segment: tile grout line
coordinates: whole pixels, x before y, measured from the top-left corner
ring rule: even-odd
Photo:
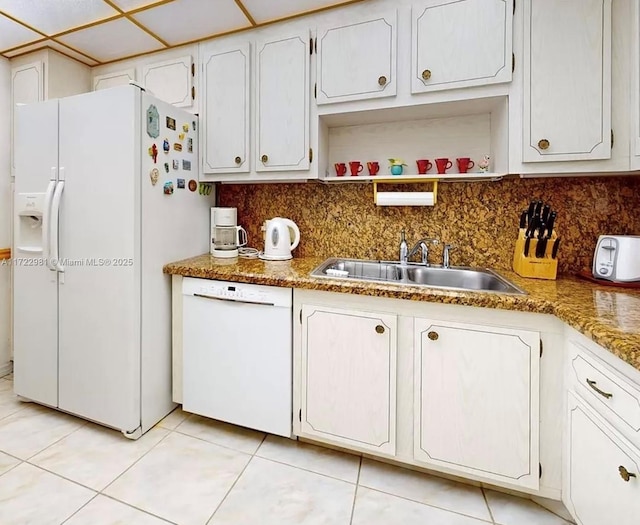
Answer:
[[[375,488],[370,487],[363,485],[358,486],[366,489],[380,493],[414,503],[443,511],[461,516],[466,518],[473,519],[482,523],[486,523],[494,525],[499,525],[501,524],[494,523],[492,518],[491,521],[468,514],[465,514],[458,511],[452,510],[448,508],[441,507],[431,503],[427,503],[409,498],[404,496],[397,495],[386,491]]]
[[[24,460],[26,462],[35,466],[39,466],[34,464],[29,461],[41,453],[47,450],[51,447],[57,444],[68,437],[77,432],[89,424],[85,420],[80,426],[67,434],[61,437],[52,443],[48,445],[44,448],[33,454]],[[60,412],[62,414],[67,415],[66,413]],[[54,408],[50,410],[55,410]]]
[[[349,525],[352,525],[355,509],[356,501],[359,485],[360,476],[362,468],[363,457],[360,456],[357,478],[356,479],[355,487],[351,512],[350,516]]]
[[[260,443],[251,456],[249,460],[229,489],[225,494],[221,501],[216,507],[205,523],[205,525],[208,525],[213,518],[217,512],[221,507],[244,473],[253,459],[256,457],[256,454],[266,439],[268,434],[265,433]],[[264,459],[258,456],[260,459]]]
[[[297,469],[306,472],[327,478],[329,479],[346,483],[353,485],[357,485],[357,482],[350,481],[340,478],[305,468],[294,465],[278,460],[262,456],[256,454],[255,457],[271,462],[281,465]]]
[[[227,445],[223,445],[206,439],[182,432],[176,429],[170,431],[183,436],[199,440],[200,441],[230,450],[235,452],[239,452],[247,455],[254,456],[257,451],[267,437],[267,434],[265,434],[257,448],[253,453],[237,449],[238,448],[233,448]],[[165,428],[164,426],[160,428]]]
[[[72,514],[62,521],[60,525],[64,525],[66,523],[71,519],[79,512],[93,501],[99,496],[99,493],[95,493],[86,503],[74,511]]]
[[[488,499],[485,492],[484,487],[480,487],[484,500],[490,515],[491,521],[494,525],[496,525],[495,519],[493,515],[493,513],[489,504]]]
[[[161,438],[158,442],[138,458],[121,473],[98,492],[104,495],[109,496],[103,492],[106,490],[118,480],[125,474],[135,465],[144,458],[148,454],[163,442],[171,435],[172,431],[161,427],[164,430],[168,430],[167,434]],[[115,501],[120,501],[119,499]]]

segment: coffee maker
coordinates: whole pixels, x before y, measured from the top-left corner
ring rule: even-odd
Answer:
[[[247,234],[245,229],[237,225],[237,208],[223,208],[215,207],[211,209],[211,241],[210,252],[212,256],[222,258],[230,258],[239,257],[238,248],[247,245]]]

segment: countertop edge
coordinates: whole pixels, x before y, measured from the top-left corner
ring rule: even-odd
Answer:
[[[553,315],[614,355],[640,371],[640,362],[634,355],[638,350],[637,342],[632,339],[640,334],[613,334],[611,328],[595,319],[580,318],[572,308],[557,301],[552,301],[529,294],[525,296],[482,292],[460,292],[419,287],[403,287],[399,289],[395,286],[382,283],[345,282],[331,279],[315,278],[305,275],[282,276],[271,273],[261,273],[235,269],[231,272],[229,265],[220,266],[220,271],[216,267],[200,268],[191,265],[196,257],[168,264],[163,267],[163,273],[188,277],[224,280],[236,282],[341,293],[354,293],[360,295],[385,297],[397,299],[489,308]]]

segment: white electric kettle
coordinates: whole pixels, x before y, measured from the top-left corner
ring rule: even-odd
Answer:
[[[260,256],[261,259],[270,260],[287,260],[292,258],[291,252],[298,246],[300,239],[300,232],[298,227],[291,219],[277,217],[272,219],[267,220],[263,228],[265,232],[265,246],[264,251]],[[293,240],[291,233],[293,231]]]

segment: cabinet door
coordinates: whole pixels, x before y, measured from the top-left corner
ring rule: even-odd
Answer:
[[[303,305],[302,312],[302,371],[301,426],[303,434],[334,443],[392,455],[395,453],[397,319],[395,315],[373,313]]]
[[[537,490],[539,482],[538,448],[539,334],[535,332],[422,319],[416,319],[414,339],[415,364],[414,401],[415,418],[414,427],[414,455],[416,460]]]
[[[317,103],[321,104],[392,96],[396,96],[396,56],[397,34],[397,11],[359,22],[318,29],[316,42],[318,55],[317,60]]]
[[[11,71],[11,127],[12,125],[11,143],[12,173],[15,173],[15,162],[13,152],[14,148],[15,126],[15,106],[18,104],[27,104],[35,102],[43,101],[46,97],[44,90],[44,66],[43,62],[36,62],[13,68]]]
[[[194,74],[192,67],[192,56],[186,56],[178,58],[150,64],[143,67],[142,72],[142,84],[156,97],[178,107],[187,107],[192,106],[195,95],[192,89],[192,81]]]
[[[524,96],[523,162],[558,161],[608,159],[611,155],[611,0],[582,0],[576,1],[530,0],[525,3]]]
[[[568,422],[567,449],[568,455],[566,481],[567,490],[563,494],[564,501],[579,525],[600,525],[604,524],[629,525],[637,525],[640,515],[640,451],[636,450],[603,421],[574,394],[569,391],[568,400]]]
[[[248,43],[229,49],[219,49],[206,52],[203,57],[203,117],[200,121],[203,150],[203,173],[228,173],[249,171],[249,124],[250,102],[249,93],[250,63],[250,46]]]
[[[256,171],[272,171],[309,170],[309,71],[310,61],[308,32],[296,36],[267,41],[257,44],[256,55],[256,149],[255,153]]]
[[[135,69],[126,69],[128,70],[118,71],[101,75],[97,75],[93,77],[93,90],[96,91],[122,85],[128,85],[130,80],[135,80]]]
[[[512,81],[512,32],[513,0],[464,0],[454,1],[433,0],[412,10],[412,92],[416,93]]]

